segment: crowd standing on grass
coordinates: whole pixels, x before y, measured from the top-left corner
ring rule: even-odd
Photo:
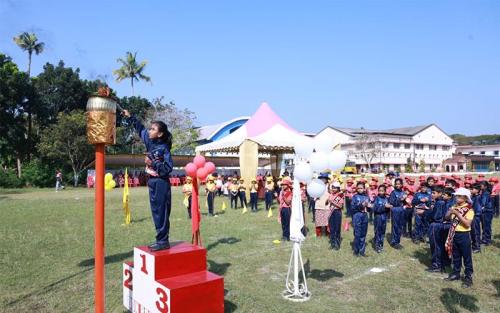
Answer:
[[[499,205],[500,183],[498,177],[485,178],[481,173],[474,179],[471,174],[446,176],[422,175],[417,178],[412,176],[399,177],[394,173],[390,172],[380,181],[378,177],[367,178],[364,174],[357,178],[326,173],[322,173],[318,176],[327,186],[325,193],[320,198],[312,198],[307,195],[306,186],[301,184],[301,192],[305,217],[310,213],[315,226],[314,235],[318,237],[328,237],[332,250],[340,250],[342,241],[342,228],[347,231],[351,226],[355,234],[352,244],[353,255],[357,257],[367,257],[366,246],[369,226],[373,225],[373,245],[376,253],[383,253],[386,233],[390,233],[388,244],[394,249],[404,249],[401,238],[408,238],[410,243],[416,245],[427,245],[430,250],[431,265],[426,271],[433,273],[451,272],[446,280],[452,281],[462,279],[464,287],[472,286],[473,268],[473,254],[480,253],[492,243],[492,219],[499,216]],[[275,201],[279,208],[278,220],[281,225],[282,240],[286,241],[290,240],[290,223],[293,188],[292,179],[289,173],[285,172],[283,176],[277,177],[267,175],[255,177],[247,186],[242,178],[236,175],[227,177],[215,174],[208,177],[205,188],[209,216],[215,216],[214,199],[218,196],[229,197],[231,209],[247,209],[246,190],[250,190],[250,202],[251,212],[258,212],[257,201],[264,201],[266,211],[272,210]],[[186,179],[183,189],[188,214],[190,218],[190,200],[192,188],[191,181]],[[308,229],[304,226],[303,233],[307,234]],[[464,268],[462,275],[462,263]]]

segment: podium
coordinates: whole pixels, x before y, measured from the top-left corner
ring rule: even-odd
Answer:
[[[134,260],[123,263],[123,305],[132,313],[175,313],[180,312],[184,313],[193,312],[211,313],[224,312],[224,284],[223,277],[207,271],[207,249],[184,242],[176,242],[171,244],[171,249],[152,252],[145,246],[134,247]]]

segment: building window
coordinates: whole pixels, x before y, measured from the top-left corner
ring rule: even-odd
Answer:
[[[394,150],[395,149],[400,149],[400,144],[398,143],[393,143]]]
[[[383,143],[383,148],[389,148],[390,147],[390,143]]]
[[[449,151],[450,149],[450,147],[448,146],[442,146],[442,150],[445,151]]]
[[[411,148],[411,144],[404,144],[404,148],[406,149],[410,149]]]
[[[499,156],[499,150],[495,150],[494,153],[495,156]]]
[[[435,145],[429,145],[429,150],[433,150],[433,151],[437,150],[437,146]]]
[[[481,151],[480,153],[481,155],[485,155],[485,151]]]
[[[424,146],[423,144],[416,144],[415,147],[416,150],[423,150]]]

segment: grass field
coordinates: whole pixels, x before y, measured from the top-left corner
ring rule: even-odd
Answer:
[[[349,243],[352,239],[352,231],[343,232],[344,240],[340,251],[329,250],[325,238],[308,237],[303,245],[302,251],[306,264],[309,287],[313,294],[311,300],[305,303],[291,303],[281,298],[291,248],[291,243],[274,244],[272,240],[281,238],[280,226],[275,218],[268,219],[265,212],[241,215],[241,211],[227,209],[225,213],[213,218],[202,217],[202,235],[204,244],[208,249],[208,265],[210,270],[224,276],[226,293],[225,300],[226,312],[500,312],[500,219],[494,219],[494,233],[495,243],[474,256],[475,275],[473,289],[462,289],[460,283],[443,281],[444,275],[424,272],[429,263],[429,253],[424,245],[416,246],[404,238],[402,251],[392,250],[387,243],[385,253],[376,254],[370,246],[367,251],[368,258],[353,258]],[[71,189],[56,193],[51,189],[25,189],[19,190],[0,190],[0,254],[0,312],[93,312],[93,199],[93,190]],[[132,188],[131,193],[133,224],[122,227],[121,190],[116,189],[106,194],[106,312],[124,312],[122,305],[122,262],[131,259],[133,246],[150,243],[155,236],[150,213],[146,188]],[[171,240],[191,240],[190,227],[179,189],[174,189]],[[373,267],[384,269],[381,273],[371,273]],[[373,238],[373,229],[370,225],[368,239]],[[216,206],[220,211],[221,199],[217,198]],[[206,214],[206,207],[202,201],[202,212]]]

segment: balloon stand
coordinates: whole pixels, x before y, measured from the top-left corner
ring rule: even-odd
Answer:
[[[295,302],[304,302],[309,300],[311,296],[311,292],[308,289],[305,273],[301,252],[300,243],[294,241],[291,255],[287,273],[285,286],[286,288],[282,293],[282,297],[288,300]],[[299,276],[299,270],[301,270],[302,274],[301,276],[302,282],[300,281]],[[293,277],[290,276],[293,274]]]

